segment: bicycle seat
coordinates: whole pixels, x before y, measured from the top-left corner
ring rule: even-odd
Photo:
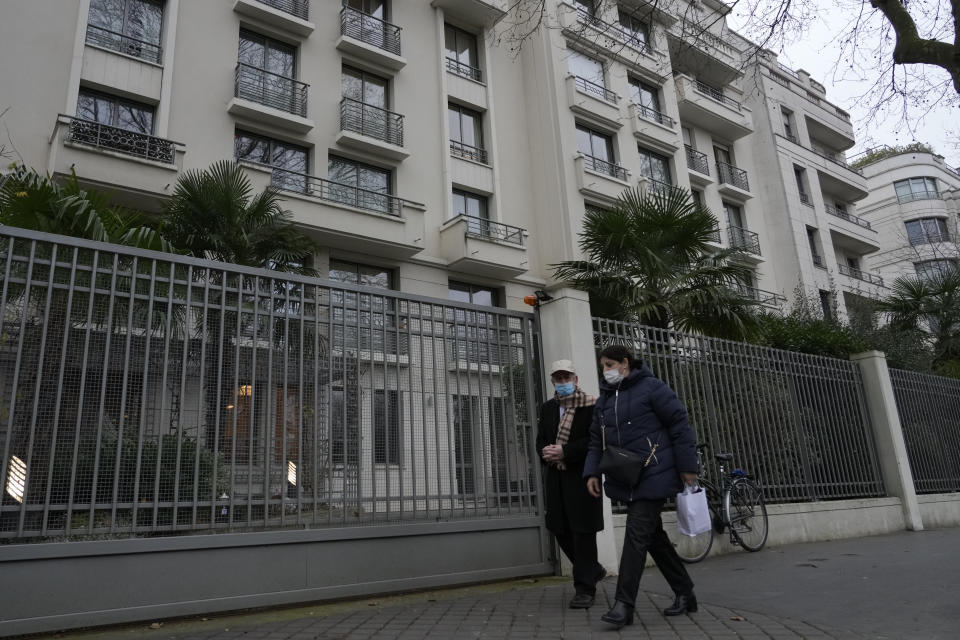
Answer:
[[[716,460],[721,461],[732,461],[733,457],[733,453],[719,453],[714,456]]]

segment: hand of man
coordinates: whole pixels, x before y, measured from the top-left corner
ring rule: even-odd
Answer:
[[[557,462],[563,459],[563,448],[559,445],[547,445],[542,450],[541,454],[543,459],[547,462]]]
[[[596,477],[590,477],[587,481],[587,489],[591,496],[598,498],[601,496],[601,486],[600,479]]]
[[[698,476],[696,473],[680,472],[681,478],[685,485],[692,485],[698,482]]]

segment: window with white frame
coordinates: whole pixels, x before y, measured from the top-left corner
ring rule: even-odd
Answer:
[[[897,181],[894,184],[896,194],[899,202],[907,202],[915,200],[930,199],[936,199],[940,197],[937,185],[936,179],[931,177],[913,177],[908,179]]]
[[[160,45],[163,22],[163,0],[91,0],[87,20],[86,43],[105,48],[155,63],[161,62],[161,49]]]
[[[949,241],[950,235],[946,219],[942,218],[930,217],[909,221],[905,223],[908,240],[911,245],[917,245],[940,242]]]

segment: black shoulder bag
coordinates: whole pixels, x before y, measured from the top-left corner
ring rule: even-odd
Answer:
[[[644,470],[653,458],[655,452],[659,445],[655,444],[651,445],[651,452],[645,456],[628,450],[619,446],[608,445],[605,438],[606,427],[601,422],[603,449],[598,468],[602,473],[615,481],[616,483],[632,487],[638,484]],[[617,403],[618,397],[615,397],[615,418],[618,434],[618,443],[622,442],[620,437],[619,422],[617,410]]]

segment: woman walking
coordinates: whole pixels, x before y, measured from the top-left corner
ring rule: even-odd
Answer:
[[[614,605],[601,619],[619,628],[634,623],[633,611],[648,550],[674,592],[676,601],[662,613],[669,616],[697,611],[692,580],[662,526],[661,513],[665,500],[681,491],[684,484],[693,484],[697,479],[696,439],[685,409],[676,394],[623,346],[613,345],[604,349],[600,355],[603,377],[595,407],[583,477],[587,480],[588,491],[596,497],[600,496],[600,464],[604,441],[639,455],[641,461],[649,461],[637,484],[628,487],[607,476],[604,487],[607,497],[627,504],[627,518]]]

